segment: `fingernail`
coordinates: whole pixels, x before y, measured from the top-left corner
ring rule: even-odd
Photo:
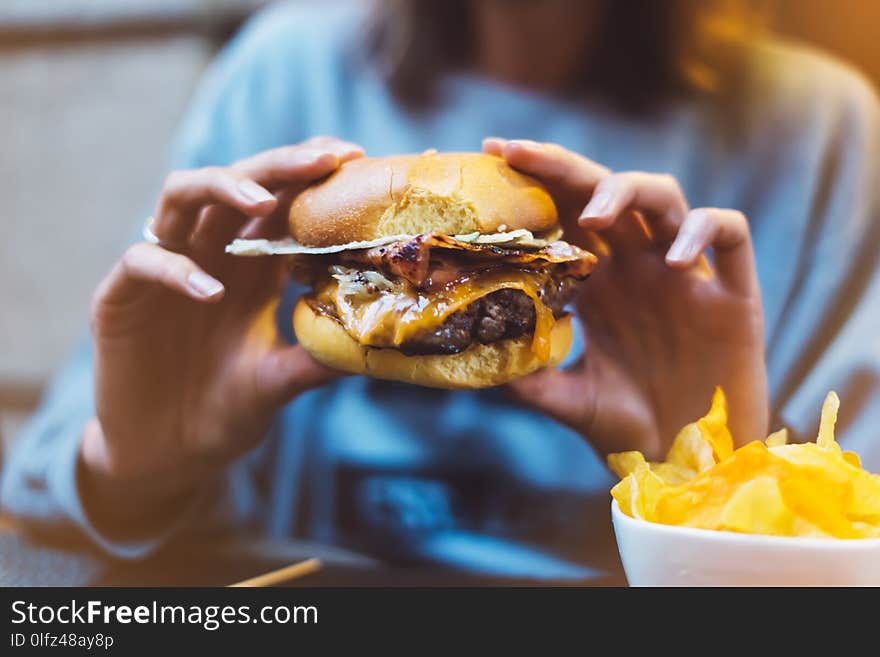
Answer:
[[[331,148],[331,152],[337,156],[340,157],[347,155],[354,152],[363,152],[363,149],[359,146],[350,142],[342,142],[342,143],[335,145]]]
[[[693,243],[686,239],[676,239],[670,248],[666,256],[667,261],[674,262],[686,262],[693,258],[694,252],[694,247]]]
[[[580,219],[584,219],[594,217],[603,217],[607,215],[610,209],[613,196],[607,192],[601,192],[593,196],[580,215]]]
[[[330,165],[331,163],[335,165],[340,158],[334,152],[325,151],[317,153],[309,160],[311,164],[318,165]]]
[[[506,142],[506,145],[511,146],[518,147],[535,150],[541,146],[538,143],[532,140],[524,139],[516,139],[514,140],[510,140]]]
[[[267,190],[252,180],[246,179],[239,182],[238,187],[239,192],[248,200],[252,202],[259,203],[275,200],[275,197]]]
[[[187,282],[190,288],[200,296],[206,297],[210,297],[220,293],[224,288],[222,284],[217,280],[201,271],[194,271],[188,277]]]

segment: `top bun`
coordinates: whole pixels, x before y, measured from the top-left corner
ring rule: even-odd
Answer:
[[[349,161],[324,180],[311,186],[298,196],[291,207],[289,221],[291,236],[306,246],[322,247],[403,234],[412,235],[435,232],[453,235],[476,232],[492,233],[504,230],[527,229],[533,232],[549,230],[558,224],[557,210],[546,188],[536,180],[513,169],[502,158],[478,153],[428,153],[382,158],[366,158]]]

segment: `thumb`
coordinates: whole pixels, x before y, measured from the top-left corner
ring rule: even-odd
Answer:
[[[308,352],[299,345],[285,346],[272,349],[262,360],[258,377],[261,394],[272,406],[281,406],[306,391],[326,384],[348,374],[327,366],[314,359]]]
[[[586,434],[591,424],[595,409],[595,390],[583,359],[569,369],[547,368],[510,382],[507,386],[509,393],[517,400],[571,427],[582,434]]]

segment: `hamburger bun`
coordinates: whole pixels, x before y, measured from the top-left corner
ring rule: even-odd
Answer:
[[[408,356],[395,349],[383,349],[361,345],[349,335],[338,321],[316,312],[301,298],[294,309],[293,324],[298,342],[317,360],[328,366],[347,372],[435,388],[454,389],[470,389],[500,385],[544,367],[558,365],[569,351],[572,339],[571,321],[569,315],[557,320],[550,334],[551,353],[548,362],[541,362],[531,351],[531,334],[488,344],[475,343],[461,353],[450,355],[430,355]]]
[[[300,243],[308,246],[323,247],[398,235],[415,235],[433,232],[455,235],[477,232],[492,233],[504,230],[526,229],[538,233],[554,228],[558,221],[557,210],[546,188],[536,180],[511,168],[502,158],[478,153],[428,153],[384,158],[366,158],[349,161],[324,180],[308,188],[295,199],[289,214],[290,234]]]

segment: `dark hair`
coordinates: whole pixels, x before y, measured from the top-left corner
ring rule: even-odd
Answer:
[[[727,36],[742,34],[750,16],[743,3],[732,0],[607,0],[602,4],[601,25],[583,69],[572,83],[576,92],[601,98],[626,111],[644,111],[682,93],[719,88],[723,80],[734,77],[734,73],[717,40],[707,49],[705,32],[721,25]],[[444,72],[466,69],[474,58],[474,31],[470,21],[469,0],[385,0],[377,5],[367,39],[368,51],[384,73],[396,98],[412,107],[423,107],[431,100],[435,79]]]

